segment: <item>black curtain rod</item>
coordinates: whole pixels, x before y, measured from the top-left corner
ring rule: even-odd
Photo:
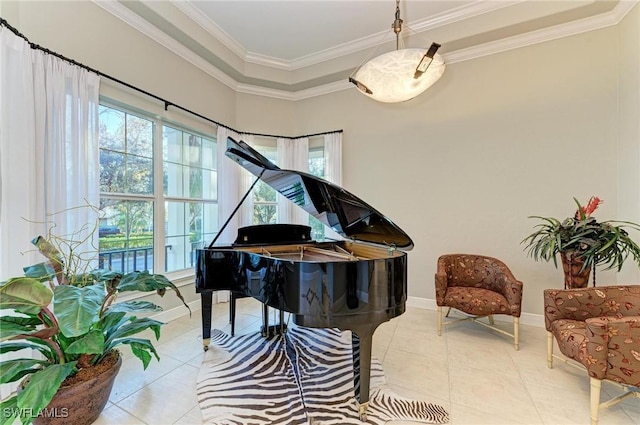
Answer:
[[[116,78],[50,50],[32,42],[4,19],[0,17],[0,25],[5,27],[11,31],[17,36],[25,40],[29,45],[33,49],[42,51],[47,54],[54,56],[71,64],[79,67],[116,82],[126,87],[137,91],[163,103],[165,111],[171,106],[227,129],[235,132],[239,134],[243,134],[266,137],[293,139],[317,136],[328,134],[344,132],[339,130],[323,132],[300,136],[295,137],[265,134],[260,133],[242,132],[195,112],[160,97],[133,85]]]

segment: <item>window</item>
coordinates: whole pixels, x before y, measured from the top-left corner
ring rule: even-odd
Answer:
[[[142,270],[169,272],[193,268],[196,249],[204,246],[204,241],[211,240],[218,229],[217,202],[216,143],[214,137],[200,134],[175,125],[168,125],[161,120],[108,105],[102,104],[100,108],[100,170],[102,218],[99,227],[100,266],[123,272]]]
[[[165,201],[164,220],[165,242],[165,271],[173,271],[193,267],[195,260],[195,250],[204,247],[205,241],[212,240],[218,228],[217,198],[216,145],[213,140],[165,125],[163,132],[163,193]]]
[[[139,110],[104,101],[100,107],[100,178],[102,215],[99,230],[100,267],[122,272],[145,270],[163,273],[193,270],[195,263],[195,252],[214,239],[218,231],[217,150],[215,137]],[[278,222],[278,192],[260,180],[251,194],[252,208],[252,224],[269,224]],[[309,143],[309,173],[324,178],[325,170],[323,137],[318,137]],[[264,137],[257,144],[257,151],[276,164],[278,156],[275,138]],[[324,239],[325,226],[313,217],[309,218],[313,239]]]
[[[253,220],[252,224],[273,224],[277,222],[278,215],[277,200],[277,191],[262,181],[259,181],[253,189]],[[271,162],[277,165],[277,149],[273,146],[257,146],[256,149]]]
[[[252,224],[271,224],[279,222],[278,217],[277,192],[269,186],[260,180],[253,190],[253,220]],[[325,172],[325,165],[323,139],[320,137],[315,140],[311,140],[309,146],[309,173],[319,177],[324,178]],[[269,141],[263,140],[259,144],[253,147],[268,159],[268,160],[277,165],[277,148],[273,145],[268,145]],[[309,225],[312,228],[311,233],[313,239],[318,240],[324,239],[325,233],[325,225],[314,217],[309,215]]]
[[[325,177],[325,165],[324,148],[323,143],[313,143],[310,140],[309,155],[309,173],[318,177],[323,178]],[[309,226],[311,226],[311,235],[314,240],[323,240],[325,236],[325,225],[320,221],[311,215],[309,218]]]

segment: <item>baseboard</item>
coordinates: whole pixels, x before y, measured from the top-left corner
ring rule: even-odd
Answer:
[[[185,316],[189,316],[189,311],[183,306],[185,305],[181,305],[167,310],[164,310],[151,316],[154,319],[165,323],[179,318]],[[201,309],[201,303],[200,299],[198,299],[187,303],[187,304],[191,310],[192,314],[194,314]]]
[[[437,305],[435,300],[431,299],[415,297],[408,297],[407,302],[407,306],[429,310],[437,311]],[[528,313],[522,313],[520,319],[520,324],[539,327],[544,327],[544,319],[543,315]],[[494,318],[497,321],[511,322],[512,320],[510,316],[504,315],[495,315]]]
[[[164,322],[171,321],[189,314],[184,306],[179,306],[166,310],[151,316],[155,319]],[[421,298],[417,297],[408,297],[406,305],[413,308],[417,308],[435,311],[437,310],[437,305],[434,299]],[[542,315],[527,313],[522,313],[520,319],[520,324],[539,327],[544,327],[544,318]],[[201,303],[199,299],[187,303],[193,314],[201,309]],[[493,319],[500,321],[511,322],[510,316],[502,315],[495,315]]]

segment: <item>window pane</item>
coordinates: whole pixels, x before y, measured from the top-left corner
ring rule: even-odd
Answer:
[[[202,171],[202,198],[212,200],[217,199],[217,173],[218,172],[204,169]]]
[[[325,175],[325,168],[324,149],[312,149],[309,153],[309,170],[310,174],[323,178]],[[311,228],[311,237],[315,240],[323,240],[325,236],[325,232],[326,228],[324,224],[313,216],[309,216],[309,225]]]
[[[99,106],[99,121],[100,137],[99,146],[102,148],[123,152],[125,151],[125,113],[102,105]]]
[[[153,176],[152,172],[153,168],[153,164],[152,159],[134,156],[130,155],[127,160],[127,193],[146,194],[153,194]]]
[[[126,189],[125,180],[125,160],[126,156],[124,154],[112,151],[100,149],[100,188],[101,192],[120,193],[125,193]]]
[[[203,231],[205,223],[215,220],[217,229],[217,207],[215,213],[215,217],[205,217],[205,211],[208,215],[212,213],[212,208],[205,208],[203,204],[198,202],[167,202],[166,205],[165,225],[166,229],[166,257],[165,266],[167,272],[194,267],[195,255],[195,250],[203,246],[205,242],[205,235]],[[211,238],[211,232],[206,235]]]
[[[148,270],[153,272],[153,201],[132,201],[103,198],[101,202],[101,209],[103,213],[99,228],[100,267],[124,273],[134,271]]]
[[[256,185],[253,190],[254,198],[254,202],[258,203],[259,202],[276,202],[276,198],[277,192],[272,188],[261,180]]]
[[[163,160],[176,163],[182,163],[182,132],[176,129],[170,127],[164,126],[163,129]]]
[[[166,196],[173,197],[211,200],[215,200],[217,196],[217,173],[214,166],[215,162],[216,145],[214,141],[183,131],[173,128],[165,127],[163,131],[163,191]]]
[[[217,233],[218,229],[218,204],[208,204],[204,204],[203,217],[203,239],[209,243],[214,238]]]
[[[163,183],[164,189],[163,191],[165,195],[172,197],[182,197],[183,175],[182,171],[182,167],[183,166],[168,162],[164,164],[164,172]]]
[[[201,138],[197,136],[185,132],[183,133],[184,155],[184,163],[191,166],[195,167],[199,167],[201,163],[201,154],[200,150],[201,142]]]
[[[203,138],[202,141],[202,167],[211,170],[217,170],[217,154],[216,143],[210,140]]]
[[[188,193],[188,197],[193,198],[202,198],[202,178],[201,169],[192,167],[184,167],[184,172],[185,192]]]
[[[101,191],[109,193],[128,193],[153,194],[153,125],[152,121],[131,115],[105,106],[100,106],[100,175]]]
[[[277,222],[277,205],[254,205],[254,215],[253,224],[272,224]]]
[[[127,113],[127,151],[132,154],[150,158],[152,158],[153,146],[153,125],[152,121],[131,115]]]

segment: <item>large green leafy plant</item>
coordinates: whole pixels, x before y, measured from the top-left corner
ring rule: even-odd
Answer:
[[[640,266],[640,247],[632,239],[626,229],[640,230],[640,225],[631,222],[611,220],[598,222],[592,215],[602,201],[597,197],[591,197],[588,203],[584,206],[574,197],[577,208],[575,215],[561,221],[552,217],[531,216],[542,221],[534,227],[537,229],[522,241],[530,257],[537,261],[553,261],[557,268],[557,254],[563,254],[567,257],[577,259],[583,262],[582,269],[595,268],[600,265],[606,270],[615,269],[619,272],[627,258],[631,255],[634,261]]]
[[[130,291],[155,292],[162,297],[167,289],[172,290],[188,309],[184,299],[175,285],[162,275],[143,272],[120,273],[101,269],[89,270],[88,263],[74,249],[76,243],[50,235],[46,238],[40,237],[32,240],[39,252],[47,258],[46,262],[25,268],[25,274],[0,283],[0,310],[13,310],[15,314],[0,316],[0,354],[29,349],[37,351],[42,356],[11,359],[0,361],[0,384],[23,380],[23,389],[0,404],[0,424],[11,424],[17,416],[26,424],[31,423],[38,412],[47,406],[65,379],[81,369],[97,364],[119,345],[128,345],[146,369],[153,356],[159,361],[158,353],[149,339],[134,336],[150,329],[158,341],[162,323],[148,317],[137,317],[131,313],[154,312],[162,309],[152,302],[135,300],[115,303],[119,293]]]

